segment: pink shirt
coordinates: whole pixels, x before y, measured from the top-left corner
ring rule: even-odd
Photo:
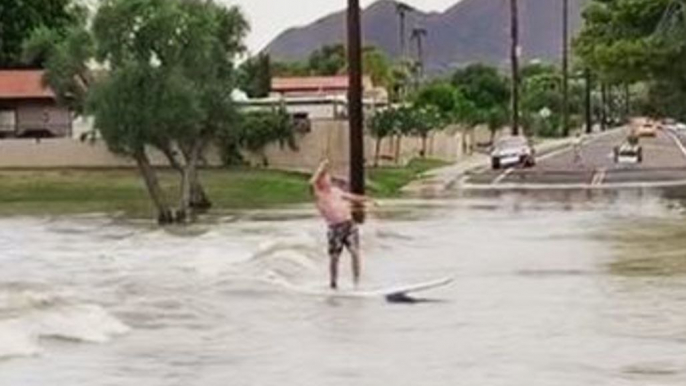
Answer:
[[[316,206],[322,216],[329,225],[337,225],[352,220],[350,204],[347,200],[344,199],[344,192],[337,187],[327,184],[323,187],[318,187],[316,183],[314,186],[314,192],[316,199]]]

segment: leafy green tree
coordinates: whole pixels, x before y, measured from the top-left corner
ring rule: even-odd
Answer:
[[[458,106],[459,122],[463,124],[471,134],[476,125],[488,125],[493,138],[502,125],[494,126],[503,123],[500,118],[509,111],[510,95],[509,81],[496,70],[498,69],[481,64],[475,64],[456,71],[453,75],[451,81],[454,87],[459,90],[462,100]]]
[[[56,31],[62,35],[70,26],[77,23],[83,17],[84,9],[72,0],[4,0],[0,4],[0,68],[19,67],[27,66],[32,67],[42,66],[44,57],[36,56],[31,62],[27,63],[22,59],[23,47],[26,39],[37,29],[42,28]]]
[[[414,116],[413,119],[413,126],[412,133],[420,137],[422,142],[420,154],[421,158],[425,158],[427,153],[427,143],[429,135],[434,131],[442,128],[444,121],[441,112],[438,107],[431,105],[426,105],[428,106],[420,107],[416,106],[412,112]]]
[[[686,5],[682,1],[666,0],[592,0],[584,13],[584,26],[579,36],[574,43],[576,54],[582,59],[583,63],[594,71],[602,82],[610,86],[641,82],[646,84],[658,98],[650,102],[653,111],[686,119],[683,108],[672,102],[686,99],[686,74],[682,67],[685,60],[684,39],[686,35]]]
[[[475,64],[456,71],[452,77],[452,84],[469,100],[473,102],[477,109],[482,110],[488,110],[497,106],[507,106],[510,100],[510,90],[508,80],[499,73],[497,69],[481,64]]]
[[[396,140],[395,159],[397,163],[401,161],[400,156],[403,137],[412,135],[417,125],[417,115],[416,115],[413,107],[408,105],[409,106],[402,106],[394,109],[395,120],[394,131],[397,141]]]
[[[236,8],[226,9],[211,2],[171,0],[108,0],[102,4],[93,23],[93,32],[97,45],[97,60],[107,63],[115,70],[123,66],[135,65],[151,73],[159,73],[163,76],[183,78],[189,85],[196,102],[200,107],[200,114],[192,124],[170,127],[163,137],[150,145],[165,148],[165,154],[170,154],[169,147],[173,146],[178,149],[183,161],[181,173],[181,196],[177,221],[185,221],[195,206],[208,206],[198,180],[197,166],[205,149],[219,131],[231,129],[231,113],[234,109],[230,94],[235,86],[233,61],[243,49],[242,41],[247,30],[247,23]],[[168,110],[159,110],[158,114],[169,114]]]
[[[45,56],[47,66],[46,80],[57,91],[61,101],[72,101],[75,107],[86,106],[86,111],[94,116],[96,125],[111,150],[135,159],[158,211],[160,222],[185,221],[197,209],[208,208],[210,204],[200,182],[197,169],[206,146],[223,133],[238,130],[237,113],[230,96],[236,84],[234,60],[244,49],[243,42],[248,26],[238,8],[224,8],[211,1],[163,0],[104,0],[88,30],[85,23],[75,26],[64,35],[45,29],[38,29],[26,47],[27,57]],[[181,192],[178,210],[172,211],[164,198],[146,151],[150,146],[159,149],[168,157],[171,165],[179,171]],[[87,63],[92,60],[99,62],[108,71],[100,77],[89,76]]]
[[[459,96],[457,96],[458,91],[454,87],[448,83],[442,82],[434,82],[422,87],[414,98],[415,105],[422,107],[434,106],[443,117],[448,117],[454,114],[457,106]]]
[[[305,76],[310,75],[310,70],[307,62],[300,61],[286,62],[280,62],[276,61],[271,63],[271,70],[272,76],[286,77]]]
[[[268,96],[271,90],[271,84],[272,72],[270,55],[265,54],[259,54],[259,55],[249,58],[239,66],[238,73],[238,85],[241,90],[247,93],[250,98],[264,98]]]
[[[395,133],[396,121],[395,109],[390,108],[378,112],[371,117],[367,126],[370,134],[375,140],[374,167],[378,167],[379,165],[380,153],[382,141],[386,138],[391,136]]]
[[[158,214],[158,222],[169,223],[174,221],[175,217],[163,193],[146,151],[146,146],[164,140],[167,129],[177,130],[185,125],[192,124],[200,113],[190,85],[181,77],[151,72],[135,65],[123,65],[112,72],[111,76],[95,85],[89,95],[87,109],[93,113],[95,123],[111,152],[133,158],[137,164]]]
[[[273,143],[276,143],[283,148],[287,147],[294,151],[298,149],[296,141],[295,130],[295,125],[291,116],[283,109],[279,109],[275,111],[261,111],[249,112],[242,115],[240,119],[240,133],[237,139],[241,148],[245,149],[261,157],[263,166],[269,166],[269,161],[265,153],[267,146]],[[231,150],[232,144],[229,142],[226,150]]]
[[[311,54],[308,60],[308,67],[312,75],[330,76],[340,74],[347,66],[347,58],[346,49],[343,44],[337,44],[333,45],[326,45],[315,51]]]
[[[364,73],[371,77],[373,83],[378,86],[389,88],[393,82],[393,75],[391,62],[383,52],[377,48],[372,46],[368,46],[363,49],[362,57],[363,65],[362,65]]]
[[[498,106],[486,111],[485,110],[484,122],[488,126],[491,136],[490,141],[492,144],[495,140],[495,137],[498,131],[509,122],[509,110],[500,106]]]
[[[44,81],[56,92],[58,103],[67,106],[74,112],[79,115],[83,114],[88,90],[94,81],[92,72],[88,67],[88,62],[94,55],[94,43],[91,36],[85,28],[86,22],[83,20],[63,32],[43,27],[36,29],[29,39],[25,41],[23,55],[25,63],[42,62],[47,70]]]

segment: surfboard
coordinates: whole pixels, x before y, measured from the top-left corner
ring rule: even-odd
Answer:
[[[364,289],[357,290],[355,289],[342,289],[334,290],[327,288],[323,288],[300,286],[288,283],[280,283],[288,289],[298,293],[314,296],[336,298],[378,298],[393,302],[412,302],[413,300],[410,295],[443,287],[450,284],[455,280],[451,277],[441,278],[441,279],[423,282],[407,285],[400,285],[386,288]]]

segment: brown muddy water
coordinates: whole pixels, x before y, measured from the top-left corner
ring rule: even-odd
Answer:
[[[162,230],[140,223],[96,215],[73,217],[0,217],[0,385],[5,386],[285,386],[477,385],[481,386],[686,385],[686,216],[679,192],[628,191],[612,193],[514,193],[386,202],[363,229],[366,288],[408,283],[452,275],[457,279],[452,286],[422,294],[433,301],[410,305],[390,304],[380,299],[341,299],[303,295],[279,285],[284,281],[303,288],[319,288],[327,281],[322,225],[309,207],[232,214],[208,218],[191,228]],[[350,276],[347,263],[343,272],[346,284]]]

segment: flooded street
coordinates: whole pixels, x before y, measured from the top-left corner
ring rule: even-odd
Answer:
[[[0,386],[239,386],[292,385],[310,386],[557,385],[686,385],[686,216],[681,203],[662,192],[628,191],[622,192],[499,193],[493,195],[386,202],[363,229],[366,287],[373,288],[454,276],[457,280],[450,286],[421,294],[432,301],[411,305],[389,304],[380,299],[337,299],[304,295],[281,286],[282,282],[313,289],[327,283],[323,226],[310,207],[213,217],[188,229],[160,230],[149,225],[96,215],[52,218],[0,218]],[[342,283],[349,285],[349,259],[344,259]]]

